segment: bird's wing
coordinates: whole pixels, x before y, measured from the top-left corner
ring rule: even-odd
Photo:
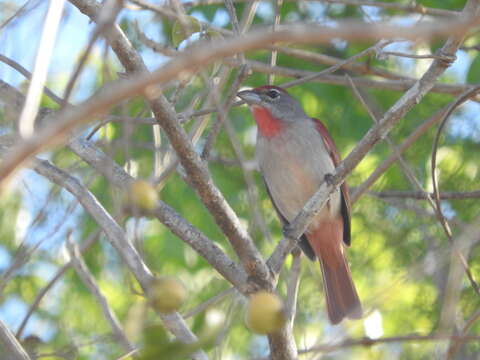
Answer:
[[[344,181],[341,186],[341,197],[342,201],[341,208],[341,213],[344,221],[343,222],[344,231],[343,240],[346,245],[351,245],[351,230],[350,226],[351,218],[351,204],[350,200],[349,191],[346,181]],[[324,141],[326,147],[336,168],[341,161],[340,156],[336,148],[335,144],[328,131],[324,124],[320,120],[316,119],[312,119],[315,123],[316,128],[321,135]]]
[[[313,250],[304,234],[303,234],[300,239],[298,243],[299,246],[305,254],[310,260],[315,260],[316,256]],[[268,195],[273,205],[282,224],[284,225],[288,224],[288,222],[284,215],[281,213],[272,196],[267,183],[263,177],[264,176],[262,176],[265,186]]]

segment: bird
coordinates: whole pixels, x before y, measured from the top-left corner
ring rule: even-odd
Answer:
[[[319,188],[322,182],[330,176],[341,160],[333,140],[324,124],[319,120],[308,116],[299,102],[280,86],[265,85],[251,90],[240,91],[237,96],[249,106],[257,126],[256,157],[268,194],[284,227],[289,225],[307,202]],[[304,254],[312,261],[319,260],[321,267],[329,321],[333,324],[339,324],[344,318],[357,319],[362,318],[362,308],[358,294],[354,284],[345,254],[345,248],[351,244],[351,208],[347,185],[345,181],[330,197],[323,209],[316,215],[297,244]]]

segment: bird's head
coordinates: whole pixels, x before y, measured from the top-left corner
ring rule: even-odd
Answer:
[[[245,90],[238,93],[237,96],[246,102],[255,114],[255,110],[266,111],[271,117],[284,122],[290,122],[305,118],[306,116],[299,102],[291,96],[282,88],[275,86],[266,85],[250,90]]]

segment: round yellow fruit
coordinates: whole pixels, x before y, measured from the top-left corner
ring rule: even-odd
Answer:
[[[178,310],[186,299],[187,292],[183,285],[178,280],[173,277],[161,277],[153,280],[148,291],[148,297],[153,307],[157,310],[163,313],[170,313]]]
[[[156,189],[148,182],[143,180],[139,180],[132,183],[130,187],[130,197],[132,202],[138,207],[142,209],[152,211],[156,206],[159,198]]]
[[[247,306],[246,319],[247,326],[254,332],[260,334],[269,334],[277,331],[285,324],[285,317],[283,309],[283,304],[281,300],[277,295],[264,291],[260,291],[251,295]]]

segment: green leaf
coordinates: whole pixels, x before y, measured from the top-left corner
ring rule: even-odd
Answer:
[[[184,40],[193,34],[201,31],[201,25],[199,21],[195,18],[191,16],[187,16],[181,21],[177,20],[174,24],[172,30],[172,41],[174,46],[177,47]]]
[[[467,76],[467,82],[470,83],[480,83],[480,55],[477,55],[474,59],[470,66]]]

